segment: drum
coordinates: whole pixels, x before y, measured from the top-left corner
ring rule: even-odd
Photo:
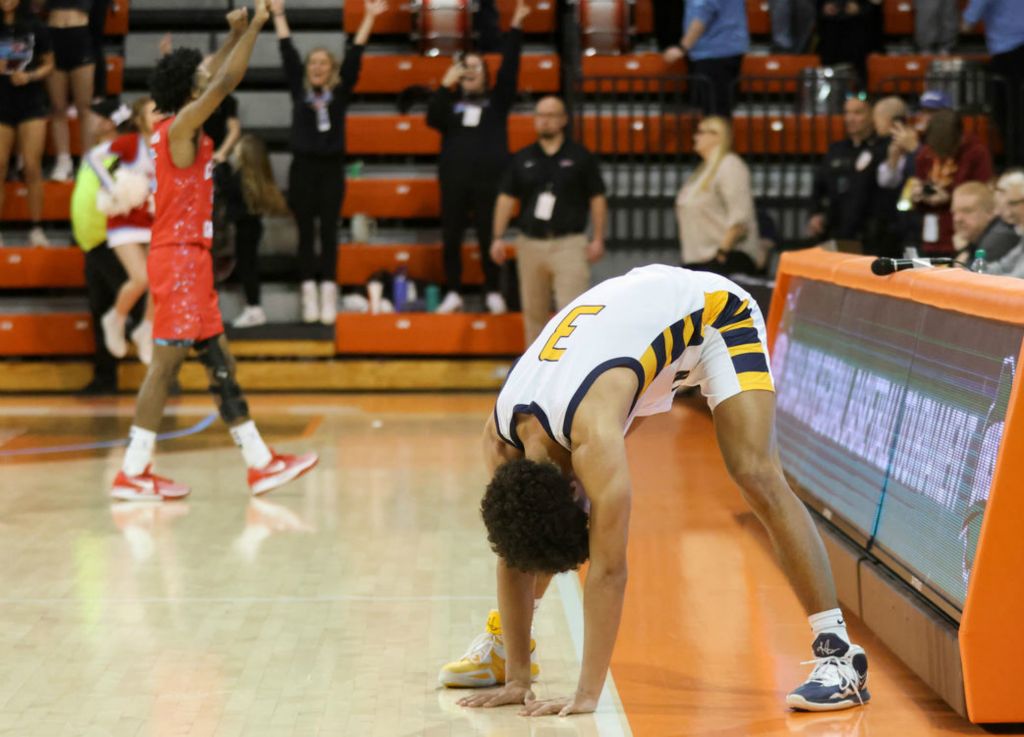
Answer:
[[[635,32],[635,0],[580,0],[578,4],[579,22],[583,52],[587,55],[603,55],[629,53],[631,47],[631,40]]]
[[[471,37],[471,9],[469,0],[414,0],[412,5],[413,23],[413,32],[422,53],[428,56],[450,55],[468,50]]]

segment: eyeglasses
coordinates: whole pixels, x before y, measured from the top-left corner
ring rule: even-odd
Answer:
[[[867,102],[869,98],[867,93],[863,91],[857,92],[848,92],[845,97],[846,100],[858,100],[862,101]]]

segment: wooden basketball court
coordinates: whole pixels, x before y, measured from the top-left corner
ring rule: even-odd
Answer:
[[[269,442],[285,450],[318,450],[321,466],[295,483],[256,501],[246,491],[243,462],[205,396],[189,396],[173,402],[163,431],[177,435],[159,445],[156,471],[193,486],[189,500],[164,505],[111,503],[106,490],[118,467],[135,399],[87,401],[57,398],[0,398],[0,704],[0,735],[306,736],[563,735],[885,737],[984,733],[956,715],[854,620],[850,631],[870,656],[870,706],[830,715],[795,714],[786,709],[783,698],[808,672],[810,634],[806,619],[771,554],[767,538],[722,469],[706,410],[686,403],[646,423],[629,441],[634,487],[628,594],[609,687],[597,715],[566,718],[518,718],[514,708],[473,712],[454,705],[460,693],[436,688],[437,668],[463,652],[495,604],[494,566],[477,509],[486,475],[478,451],[481,426],[494,397],[482,395],[252,396],[252,411]],[[568,694],[575,687],[582,633],[581,595],[577,576],[565,575],[551,589],[538,614],[539,697]]]

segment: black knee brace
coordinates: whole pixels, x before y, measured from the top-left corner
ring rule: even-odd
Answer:
[[[199,360],[208,370],[210,378],[209,390],[217,402],[222,419],[229,425],[248,416],[249,412],[247,403],[235,378],[229,357],[222,348],[217,338],[212,338],[195,344],[195,349]]]

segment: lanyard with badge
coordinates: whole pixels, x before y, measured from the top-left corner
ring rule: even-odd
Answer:
[[[553,185],[549,183],[545,191],[540,193],[536,200],[533,213],[535,219],[541,221],[547,222],[551,220],[556,202],[556,197],[552,191]]]
[[[333,99],[333,93],[329,90],[325,90],[321,92],[310,92],[307,96],[306,101],[314,111],[316,115],[318,132],[323,133],[327,132],[331,130],[331,124],[329,112],[329,106]]]

